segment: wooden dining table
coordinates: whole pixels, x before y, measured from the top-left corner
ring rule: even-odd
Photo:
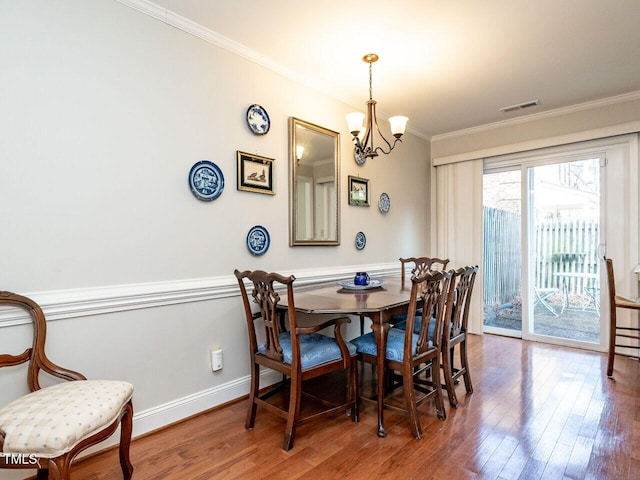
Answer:
[[[352,290],[340,287],[337,283],[314,287],[305,287],[295,290],[295,311],[307,314],[363,315],[371,319],[377,347],[377,380],[378,436],[385,437],[387,432],[384,426],[384,366],[388,331],[390,327],[389,320],[392,316],[407,312],[411,290],[410,285],[403,288],[400,277],[382,278],[375,279],[385,281],[383,286],[366,290]],[[279,302],[281,307],[287,306],[286,297]]]

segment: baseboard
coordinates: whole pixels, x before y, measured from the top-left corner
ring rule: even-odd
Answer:
[[[133,433],[134,437],[145,434],[212,408],[247,395],[250,387],[250,376],[246,376],[215,387],[168,402],[134,414],[134,422]],[[266,369],[261,372],[260,386],[266,386],[281,380],[281,374],[272,370]]]
[[[250,376],[246,376],[215,387],[192,394],[139,412],[135,412],[135,393],[133,400],[134,406],[133,429],[133,438],[144,435],[211,409],[247,395],[250,387]],[[106,441],[82,453],[79,457],[84,457],[112,447],[119,443],[119,430]],[[271,385],[281,380],[283,375],[275,371],[265,368],[261,373],[260,387]]]

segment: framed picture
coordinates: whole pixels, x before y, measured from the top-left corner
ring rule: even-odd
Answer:
[[[349,195],[349,205],[362,206],[370,206],[369,201],[369,180],[358,177],[350,176],[348,177]]]
[[[247,191],[273,195],[275,194],[273,186],[273,159],[243,152],[237,150],[237,189]]]

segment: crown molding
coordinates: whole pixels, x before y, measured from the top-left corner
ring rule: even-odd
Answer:
[[[593,140],[635,133],[640,132],[640,121],[634,121],[585,131],[581,131],[552,137],[548,137],[516,143],[508,144],[439,157],[434,157],[431,162],[434,167],[466,161],[482,159],[528,151]]]
[[[220,48],[224,49],[289,79],[319,91],[331,97],[348,104],[354,103],[343,98],[339,98],[322,83],[314,79],[287,68],[265,56],[231,39],[171,11],[167,7],[162,7],[148,0],[115,0],[115,1],[149,16],[153,18],[201,39]]]
[[[197,37],[207,42],[248,60],[295,82],[315,90],[339,101],[353,108],[360,109],[359,100],[351,99],[336,95],[335,91],[330,90],[326,84],[315,79],[292,70],[249,48],[199,24],[177,14],[148,0],[115,0],[115,1],[149,16],[153,18]],[[431,137],[414,129],[409,125],[406,131],[417,137],[430,141]],[[380,118],[388,121],[388,115],[379,110]]]
[[[115,1],[149,16],[153,18],[201,39],[207,42],[237,55],[283,76],[325,92],[320,83],[312,81],[311,79],[281,65],[267,57],[231,39],[186,18],[173,12],[166,7],[162,7],[148,0],[115,0]]]
[[[532,122],[538,120],[555,117],[592,109],[633,101],[640,100],[640,91],[638,91],[574,105],[536,113],[515,118],[486,124],[478,126],[442,134],[435,135],[431,137],[432,142],[480,133],[506,127]]]
[[[148,0],[115,0],[117,2],[136,10],[153,18],[197,37],[217,46],[249,60],[284,76],[300,79],[300,75],[293,71],[284,67],[265,56],[258,53],[233,40],[173,12],[166,7],[162,7]]]

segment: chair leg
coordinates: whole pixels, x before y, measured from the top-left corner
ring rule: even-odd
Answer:
[[[249,397],[249,405],[246,418],[245,425],[245,429],[251,429],[254,427],[257,408],[257,403],[256,405],[255,399],[258,394],[259,390],[259,380],[260,374],[259,369],[259,365],[254,364],[251,373],[251,381]]]
[[[131,479],[134,468],[130,460],[130,448],[132,433],[133,421],[132,423],[133,411],[132,401],[130,400],[125,407],[124,414],[121,419],[121,432],[119,450],[119,457],[124,480],[129,480]]]
[[[447,392],[449,402],[452,407],[457,407],[458,403],[455,391],[455,387],[453,377],[453,354],[454,350],[452,347],[449,352],[443,352],[442,357],[443,372],[445,385]],[[434,373],[434,384],[435,382],[435,371]],[[433,370],[439,370],[434,368]]]
[[[438,365],[437,360],[434,360],[434,367],[432,370],[432,380],[434,387],[436,390],[436,396],[435,401],[437,413],[438,418],[442,420],[446,419],[446,412],[445,410],[442,392],[442,386],[440,376],[440,368],[434,368]]]
[[[615,352],[615,344],[614,346],[610,345],[609,348],[607,366],[607,376],[610,377],[613,375],[614,364]],[[614,335],[613,331],[609,334],[614,337]]]
[[[354,423],[359,423],[359,387],[358,366],[358,362],[356,358],[352,358],[348,375],[349,376],[347,388],[348,396],[348,402],[352,404],[351,411],[347,413],[350,414]]]
[[[615,345],[617,325],[616,313],[615,307],[610,307],[610,319],[609,346],[607,368],[607,376],[610,377],[613,375],[614,364],[615,354]]]
[[[450,363],[452,375],[456,371],[454,366],[455,364],[455,346],[451,348],[450,355]],[[459,381],[457,377],[454,381],[454,385],[458,385]]]
[[[292,375],[291,380],[290,394],[289,407],[282,450],[289,451],[293,446],[295,433],[300,411],[300,404],[302,392],[301,391],[302,384],[297,378],[297,376]]]
[[[464,371],[463,376],[465,387],[467,393],[473,393],[473,389],[468,361],[467,348],[467,343],[466,338],[460,343],[460,349],[461,367]]]
[[[48,463],[48,480],[70,480],[70,460],[65,456],[61,457],[57,457],[56,459],[51,459]]]
[[[415,394],[413,383],[413,367],[409,364],[405,364],[402,371],[403,379],[403,391],[411,429],[414,437],[418,440],[422,438],[422,431],[417,410]]]

